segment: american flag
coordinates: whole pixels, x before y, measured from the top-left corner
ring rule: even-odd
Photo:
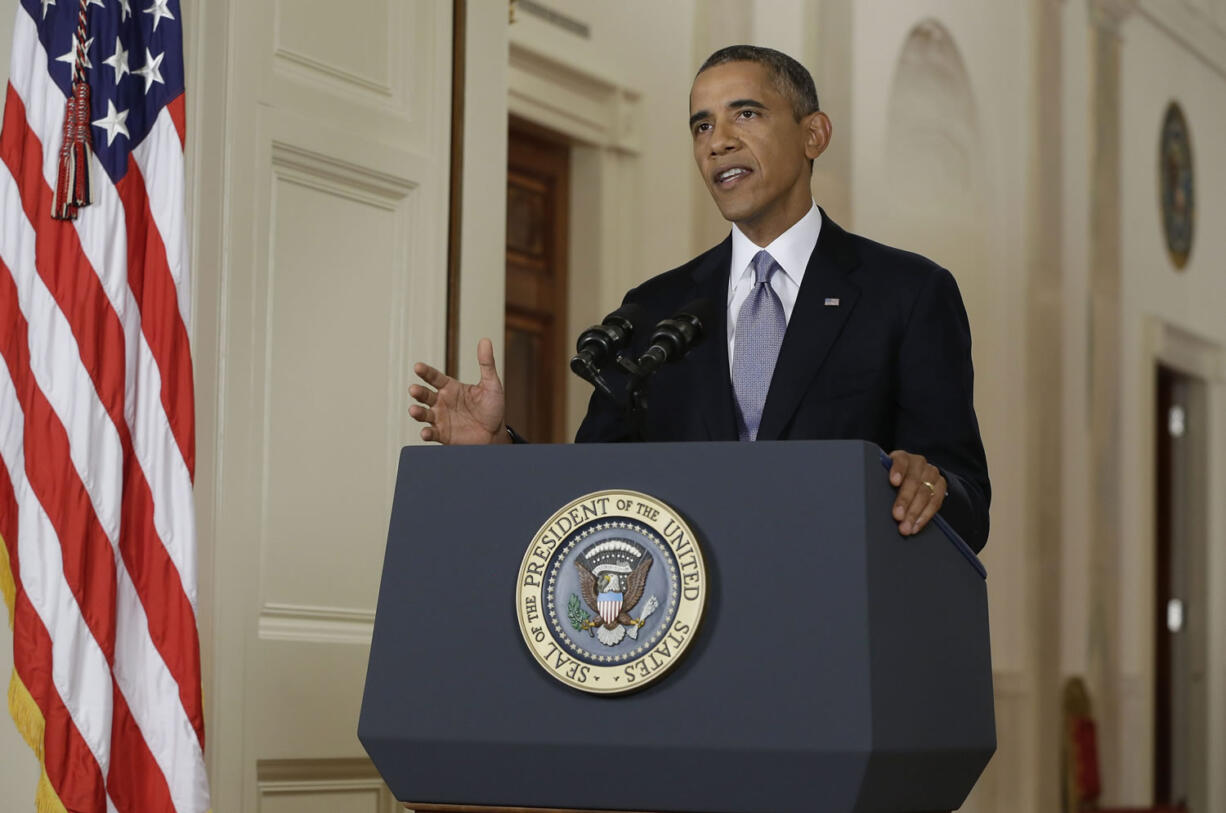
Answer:
[[[188,334],[190,308],[184,192],[184,92],[182,16],[178,0],[20,0],[0,140],[0,566],[0,583],[13,627],[15,666],[9,693],[13,718],[44,766],[35,792],[38,810],[201,813],[209,808],[196,615],[196,546],[192,494],[194,463],[193,383]],[[69,185],[87,180],[89,200],[70,221],[52,218],[56,186],[64,181],[61,150],[66,132],[89,137],[67,175]],[[74,76],[90,89],[77,132],[70,118]]]

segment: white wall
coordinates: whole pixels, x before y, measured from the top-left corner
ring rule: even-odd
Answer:
[[[1123,224],[1124,298],[1130,313],[1155,315],[1216,343],[1226,344],[1226,323],[1221,305],[1226,301],[1226,273],[1222,273],[1226,250],[1226,230],[1219,227],[1226,212],[1226,142],[1219,136],[1226,124],[1226,75],[1209,68],[1203,61],[1179,47],[1177,42],[1145,16],[1132,16],[1123,32],[1122,84],[1124,89],[1122,117]],[[1163,234],[1159,199],[1158,148],[1163,117],[1169,101],[1179,101],[1188,122],[1194,156],[1196,213],[1193,248],[1186,267],[1178,271],[1168,257]]]
[[[1201,609],[1209,620],[1210,672],[1205,683],[1210,695],[1207,766],[1226,765],[1226,635],[1226,519],[1217,496],[1226,491],[1226,435],[1226,310],[1226,180],[1226,144],[1220,136],[1226,124],[1226,52],[1218,51],[1216,67],[1187,50],[1162,24],[1164,19],[1138,13],[1123,28],[1121,139],[1122,197],[1122,425],[1123,455],[1120,475],[1124,534],[1121,543],[1120,667],[1125,719],[1124,739],[1147,743],[1151,732],[1153,682],[1153,509],[1153,420],[1154,330],[1174,326],[1207,368],[1186,370],[1210,382],[1209,480],[1207,486],[1212,512],[1208,522],[1210,607]],[[1176,270],[1166,251],[1159,197],[1159,140],[1168,102],[1178,101],[1188,122],[1194,165],[1196,210],[1192,251],[1184,270]],[[1138,802],[1147,799],[1150,751],[1144,748],[1123,751],[1120,758],[1128,780],[1119,794],[1123,801]],[[1226,777],[1211,769],[1209,809],[1221,809],[1226,802]],[[1220,38],[1226,31],[1220,23],[1215,30]]]
[[[1024,477],[1027,453],[1022,427],[1025,423],[1025,345],[1017,339],[1025,334],[1025,248],[1028,129],[1017,124],[1029,91],[1029,42],[1018,33],[1026,30],[1026,10],[1022,4],[992,15],[983,13],[983,4],[966,0],[928,0],[924,2],[870,0],[853,4],[853,102],[852,198],[857,232],[924,253],[950,269],[962,288],[972,329],[976,367],[976,402],[993,484],[991,539],[983,555],[989,574],[993,662],[999,686],[1019,691],[1030,660],[1025,595],[1029,565],[1026,559],[1027,507]],[[891,136],[908,139],[911,133],[891,133],[892,115],[889,108],[901,51],[910,31],[924,20],[934,20],[948,31],[970,78],[971,101],[979,132],[971,144],[982,152],[967,157],[967,166],[981,173],[970,181],[984,201],[978,225],[990,250],[981,266],[968,266],[964,229],[942,229],[915,197],[906,197],[916,206],[911,217],[902,216],[893,202],[908,181],[897,176],[898,167],[884,160]],[[929,191],[927,204],[936,208],[946,203],[940,187]],[[1003,749],[1014,732],[1001,728]]]

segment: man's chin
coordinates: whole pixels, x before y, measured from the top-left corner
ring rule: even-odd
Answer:
[[[717,208],[724,219],[732,223],[736,223],[748,217],[751,212],[750,207],[743,205],[739,205],[735,202],[722,199],[713,195],[713,198]]]

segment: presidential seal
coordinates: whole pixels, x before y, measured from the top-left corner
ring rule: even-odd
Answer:
[[[706,570],[694,533],[674,510],[648,495],[630,491],[601,491],[575,499],[548,519],[531,541],[520,568],[516,592],[516,609],[522,636],[536,660],[550,675],[569,686],[591,693],[614,694],[639,689],[662,676],[686,652],[697,630],[706,598]]]

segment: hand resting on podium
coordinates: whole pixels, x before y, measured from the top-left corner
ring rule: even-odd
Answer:
[[[888,454],[893,461],[889,474],[890,482],[898,491],[892,510],[892,516],[899,524],[899,531],[903,536],[917,534],[940,509],[948,492],[948,483],[937,467],[928,462],[923,455],[909,453],[901,450],[896,450]]]

